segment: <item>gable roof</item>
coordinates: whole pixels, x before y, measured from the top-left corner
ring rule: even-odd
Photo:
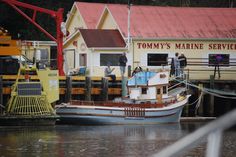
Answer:
[[[189,38],[236,38],[236,9],[232,8],[198,8],[176,7],[169,7],[147,6],[131,6],[130,32],[131,36],[138,38],[172,38],[170,39],[178,38],[182,39]],[[127,5],[108,5],[108,8],[118,25],[122,33],[127,37],[127,22],[128,18],[127,16],[128,12]]]
[[[94,29],[79,29],[82,36],[88,48],[102,48],[106,47],[113,48],[121,48],[126,46],[126,44],[123,38],[118,30],[114,30]]]
[[[86,24],[88,29],[92,29],[96,28],[96,24],[97,24],[102,13],[104,9],[105,4],[99,3],[93,3],[79,2],[75,2],[75,4],[78,10],[80,11],[81,15],[83,18]]]
[[[131,37],[136,38],[157,39],[155,38],[166,39],[217,39],[236,38],[236,8],[202,8],[180,7],[171,7],[149,6],[139,6],[133,5],[131,8],[130,31]],[[84,2],[75,2],[77,7],[81,13],[81,14],[89,29],[94,29],[99,22],[102,22],[101,17],[104,12],[104,8],[108,10],[111,14],[117,24],[119,29],[123,36],[127,37],[128,9],[127,5],[117,4],[90,3]]]

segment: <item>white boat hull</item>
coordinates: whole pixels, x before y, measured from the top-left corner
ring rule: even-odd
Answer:
[[[73,123],[87,125],[91,125],[98,124],[96,125],[107,124],[145,124],[168,123],[175,123],[180,121],[180,119],[183,107],[187,104],[189,95],[184,100],[180,101],[165,107],[159,108],[142,108],[120,107],[114,107],[98,106],[76,105],[61,105],[56,109],[56,113],[60,116],[60,123]]]

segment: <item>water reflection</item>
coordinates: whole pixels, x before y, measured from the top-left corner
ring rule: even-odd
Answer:
[[[57,156],[62,157],[75,156],[88,157],[92,156],[113,157],[137,157],[150,156],[163,148],[191,132],[202,125],[200,122],[196,124],[173,124],[151,125],[142,125],[138,126],[134,125],[96,126],[78,126],[60,125],[53,127],[9,127],[0,127],[0,147],[1,157],[11,157],[20,156],[24,157],[31,156],[35,156],[52,157]]]

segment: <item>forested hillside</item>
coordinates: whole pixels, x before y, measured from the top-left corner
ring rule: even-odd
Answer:
[[[0,19],[0,25],[9,31],[11,35],[15,38],[20,37],[23,41],[24,39],[31,40],[50,40],[34,26],[19,14],[12,8],[4,3],[0,1],[0,12],[1,10]],[[174,6],[181,7],[179,6],[188,7],[235,7],[236,4],[235,0],[129,0],[133,5],[147,5],[170,6]],[[53,10],[57,10],[59,8],[64,8],[64,18],[71,8],[75,0],[19,0],[19,1],[31,4],[37,6]],[[53,19],[49,16],[41,13],[37,13],[37,17],[36,21],[52,34],[55,35],[55,23]],[[128,0],[78,0],[84,2],[90,2],[111,3],[118,3],[127,4]],[[32,15],[32,11],[26,11],[27,15]]]

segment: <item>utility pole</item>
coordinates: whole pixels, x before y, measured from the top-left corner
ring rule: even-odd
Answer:
[[[128,0],[128,28],[127,32],[128,30],[127,35],[128,40],[127,38],[128,41],[127,43],[128,53],[130,50],[130,19],[131,9],[131,5],[130,0]]]

